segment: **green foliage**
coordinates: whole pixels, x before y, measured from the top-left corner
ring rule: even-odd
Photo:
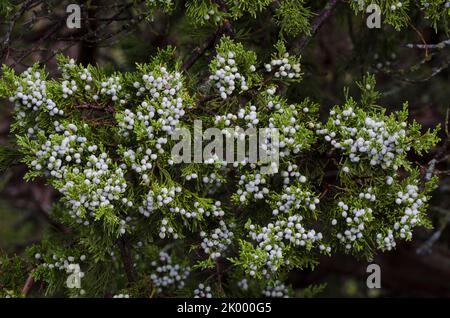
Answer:
[[[21,297],[21,292],[22,288],[27,276],[27,264],[25,260],[19,256],[9,257],[2,251],[0,249],[0,297],[4,298]]]
[[[223,18],[227,16],[227,14],[221,11],[218,4],[209,0],[201,0],[197,1],[188,1],[186,4],[187,9],[186,10],[186,14],[191,20],[195,24],[200,26],[205,24],[210,23],[218,24]]]
[[[240,1],[230,0],[225,1],[231,9],[231,13],[234,18],[242,16],[245,13],[247,13],[254,17],[264,9],[269,6],[273,2],[270,0],[246,0]]]
[[[375,76],[370,74],[366,74],[361,82],[356,83],[358,87],[361,91],[361,98],[360,102],[362,107],[367,108],[374,107],[380,95],[375,86],[376,84]]]
[[[316,285],[311,285],[301,291],[301,296],[304,298],[313,298],[318,296],[319,295],[326,289],[327,285],[326,283],[322,284]]]
[[[276,43],[274,47],[276,52],[272,54],[272,60],[270,64],[265,64],[266,71],[274,71],[275,80],[279,80],[283,82],[299,82],[302,80],[302,76],[300,63],[301,57],[294,55],[290,55],[286,48],[285,43],[281,40]]]
[[[0,0],[0,16],[7,17],[13,9],[13,7],[10,1],[8,0]]]
[[[270,0],[245,0],[241,1],[229,0],[223,1],[228,10],[224,10],[224,7],[219,5],[219,1],[205,0],[191,0],[186,3],[187,8],[186,13],[192,20],[193,23],[200,26],[211,23],[216,24],[222,22],[224,18],[228,18],[236,20],[248,13],[253,19],[273,2]]]
[[[236,43],[228,37],[222,37],[216,49],[218,54],[222,56],[227,57],[228,53],[231,51],[234,55],[235,64],[239,71],[246,77],[248,86],[250,88],[257,85],[261,80],[261,76],[257,73],[251,70],[257,63],[257,57],[255,52],[247,50],[244,47],[241,43]],[[217,64],[214,62],[217,61],[217,56],[210,65],[210,71],[214,74],[218,69]]]
[[[360,257],[372,257],[377,249],[391,249],[396,239],[412,239],[410,228],[401,230],[400,224],[429,225],[425,215],[427,198],[435,179],[419,190],[419,174],[407,157],[408,151],[425,152],[437,142],[436,130],[421,134],[418,123],[407,124],[407,108],[389,116],[375,103],[379,94],[375,89],[375,78],[369,74],[358,85],[362,92],[359,104],[348,94],[345,106],[334,106],[324,126],[318,120],[319,105],[307,99],[295,105],[276,94],[272,85],[261,81],[262,75],[255,71],[257,55],[225,36],[217,46],[217,56],[210,64],[211,74],[217,73],[223,55],[246,79],[247,85],[260,91],[251,103],[242,108],[234,102],[246,90],[228,95],[230,111],[237,106],[238,117],[231,113],[216,117],[215,124],[222,128],[228,127],[231,119],[237,126],[280,127],[281,157],[278,169],[282,174],[262,176],[256,166],[236,165],[239,183],[226,176],[231,170],[222,164],[211,165],[183,163],[178,167],[172,163],[168,151],[174,144],[164,133],[180,126],[189,127],[197,117],[182,117],[192,104],[192,99],[185,90],[177,61],[168,69],[163,62],[173,59],[173,49],[162,51],[148,64],[138,65],[135,73],[107,73],[96,67],[85,68],[62,56],[58,58],[63,78],[47,81],[43,70],[35,66],[21,76],[7,70],[2,92],[10,93],[16,105],[16,141],[27,168],[26,180],[42,177],[63,196],[53,213],[61,223],[75,231],[66,238],[51,237],[29,251],[37,261],[34,278],[47,282],[47,295],[60,293],[68,272],[80,267],[85,287],[80,291],[68,290],[71,296],[97,295],[117,285],[99,284],[96,272],[108,265],[115,269],[108,278],[122,268],[116,256],[124,257],[124,247],[117,249],[125,239],[134,242],[128,248],[139,254],[138,246],[154,250],[166,240],[191,245],[191,253],[205,253],[191,262],[185,255],[182,262],[191,266],[193,271],[214,270],[220,258],[249,279],[268,280],[266,294],[289,288],[279,283],[284,274],[295,268],[315,268],[317,253],[329,254],[340,249]],[[320,179],[295,164],[310,156],[313,151],[334,153],[339,161],[340,181],[327,198],[319,200]],[[53,106],[52,101],[58,101],[58,113],[32,106],[22,95],[34,88],[31,78],[48,88],[40,105]],[[100,112],[111,106],[116,114],[104,119],[116,123],[99,131],[92,116],[87,117],[77,108],[80,103]],[[232,211],[247,210],[251,204],[260,205],[260,215],[239,216]],[[139,261],[137,286],[148,280],[148,268]],[[278,42],[273,59],[286,58],[284,43]],[[222,184],[235,184],[229,198],[222,189]],[[345,211],[355,214],[355,220],[340,222]],[[400,168],[410,172],[408,179],[395,174]],[[403,195],[395,196],[396,192],[413,194],[413,202],[406,200]],[[265,186],[258,195],[252,186],[259,183]],[[320,233],[313,229],[318,221],[323,225]],[[179,120],[167,122],[166,117],[176,115]],[[191,182],[201,175],[203,183]],[[207,186],[211,177],[217,186]],[[171,293],[158,288],[160,295]],[[171,263],[173,257],[160,256]],[[166,108],[169,102],[179,108]],[[320,290],[307,290],[305,296]],[[404,211],[416,212],[413,218]],[[156,285],[159,279],[150,275]],[[285,178],[281,188],[280,178]],[[164,79],[164,86],[157,84]]]
[[[383,21],[395,28],[397,30],[404,29],[410,22],[410,16],[412,9],[418,5],[426,18],[430,21],[432,25],[436,30],[439,24],[443,26],[448,31],[448,21],[450,13],[450,7],[446,7],[447,0],[421,0],[419,4],[414,1],[382,0],[367,1],[363,0],[358,0],[356,1],[351,1],[350,5],[356,13],[365,12],[367,7],[371,4],[375,4],[380,7]]]
[[[448,31],[449,20],[450,16],[450,6],[448,5],[448,1],[444,0],[435,0],[431,1],[421,0],[420,3],[426,19],[430,20],[431,24],[435,30],[438,28],[438,25],[443,25],[446,31]]]
[[[281,31],[283,35],[297,36],[301,34],[309,35],[311,31],[310,28],[310,20],[313,15],[310,9],[305,6],[305,0],[284,0],[280,2],[280,6],[276,10],[275,16],[276,22],[280,27]]]

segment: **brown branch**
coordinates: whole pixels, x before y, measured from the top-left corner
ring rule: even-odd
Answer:
[[[222,35],[227,34],[231,34],[233,33],[231,25],[229,21],[225,19],[223,24],[217,28],[216,32],[205,40],[205,41],[201,46],[196,48],[190,56],[185,61],[182,66],[182,70],[186,71],[190,69],[194,65],[198,59],[200,59],[207,50],[214,47],[214,46],[218,41]]]
[[[223,294],[224,290],[223,292],[222,280],[222,274],[221,272],[219,260],[216,260],[216,273],[218,281],[219,289]]]
[[[413,25],[409,22],[408,23],[408,24],[417,34],[421,40],[423,44],[424,46],[425,44],[425,59],[429,58],[428,57],[428,49],[426,45],[426,42],[424,38],[422,33]]]
[[[91,18],[90,16],[82,20],[86,26],[75,32],[70,32],[66,35],[66,29],[61,27],[66,18],[66,14],[53,13],[49,15],[46,11],[43,16],[37,16],[21,25],[21,30],[25,30],[26,37],[32,35],[33,39],[36,32],[26,32],[30,28],[26,26],[34,21],[50,20],[45,26],[41,29],[45,32],[38,32],[39,36],[36,40],[38,41],[30,50],[24,51],[23,55],[16,57],[11,56],[14,63],[12,67],[19,65],[26,67],[29,66],[22,62],[32,53],[38,50],[44,51],[40,46],[48,40],[73,43],[72,44],[57,51],[62,51],[76,44],[84,43],[86,48],[92,47],[99,43],[122,35],[136,26],[146,18],[144,14],[135,15],[131,13],[124,16],[133,6],[143,1],[132,1],[122,5],[97,6],[92,3],[86,7],[89,10],[97,9],[102,10],[102,13],[109,12],[106,8],[117,8],[120,10],[110,17]],[[23,2],[21,9],[14,16],[10,23],[5,23],[7,26],[7,31],[3,37],[4,43],[0,45],[0,59],[6,59],[10,54],[9,38],[17,22],[25,13],[30,11],[42,2],[42,0],[29,0]],[[131,21],[113,32],[107,32],[109,27],[112,23],[121,21]],[[49,52],[51,58],[56,54],[55,45],[48,44],[49,48],[45,50]],[[95,20],[97,22],[105,22],[97,28],[89,28],[90,22]],[[25,40],[25,43],[35,43],[35,40]],[[84,12],[85,5],[82,5]],[[43,63],[46,61],[39,61]],[[113,29],[116,29],[114,25]]]
[[[115,109],[111,106],[105,106],[92,104],[86,103],[85,104],[81,104],[73,106],[77,109],[83,109],[92,110],[103,111],[109,113],[115,113]]]
[[[421,83],[429,81],[431,79],[450,67],[450,60],[444,62],[440,65],[438,67],[434,67],[430,73],[426,76],[421,78],[413,78],[397,76],[393,76],[399,80],[409,83]]]
[[[201,106],[202,106],[206,103],[219,97],[219,95],[215,94],[211,95],[209,95],[201,98],[198,100],[198,104],[196,105]]]
[[[91,45],[103,42],[112,38],[120,35],[129,31],[134,27],[144,20],[145,16],[144,13],[133,18],[129,18],[130,22],[129,24],[123,26],[117,30],[108,34],[101,35],[103,37],[98,36],[99,31],[100,27],[95,31],[89,32],[81,36],[61,37],[56,37],[55,40],[63,42],[85,42]]]
[[[306,35],[293,41],[291,46],[289,50],[290,53],[294,53],[299,54],[303,51],[313,36],[317,33],[319,29],[323,24],[331,15],[332,11],[339,1],[340,0],[330,0],[327,4],[322,10],[313,22],[312,24],[311,31],[310,35]],[[262,84],[263,86],[269,83],[273,78],[274,74],[270,73],[265,76]]]
[[[448,151],[450,147],[450,140],[448,137],[434,158],[428,162],[424,175],[424,179],[425,181],[429,181],[432,177],[434,173],[436,168],[436,164],[437,164],[442,161],[442,159],[446,157],[445,155]]]
[[[186,60],[183,64],[182,66],[182,70],[186,71],[192,67],[195,63],[206,51],[212,47],[213,47],[217,40],[218,36],[218,32],[217,30],[214,34],[207,38],[205,42],[201,46],[194,49],[192,53]]]
[[[122,261],[127,278],[129,284],[131,284],[135,282],[136,281],[136,277],[133,268],[130,247],[129,243],[123,239],[118,239],[118,244],[120,251]]]
[[[21,293],[26,297],[32,288],[34,284],[34,279],[32,275],[33,274],[33,270],[29,275],[27,279],[23,288],[22,289]]]
[[[214,47],[215,44],[217,43],[221,36],[227,34],[233,36],[235,33],[230,21],[226,18],[224,18],[222,24],[218,26],[218,27],[215,33],[206,39],[204,43],[199,47],[193,50],[192,54],[186,59],[182,66],[182,70],[185,71],[189,70],[196,62],[199,58],[200,59],[207,50]],[[221,11],[227,12],[225,4],[220,0],[216,0],[220,7]]]
[[[62,19],[57,23],[53,24],[43,36],[35,43],[31,49],[26,52],[20,57],[16,60],[12,66],[14,68],[18,63],[22,63],[23,60],[31,54],[37,50],[38,50],[41,45],[48,39],[58,32],[63,24],[64,19]]]
[[[438,230],[437,230],[420,246],[416,249],[416,253],[420,255],[427,255],[431,253],[433,245],[439,240],[449,221],[445,220]]]
[[[411,44],[413,43],[406,44],[407,49],[408,48],[423,49],[427,50],[436,49],[443,49],[448,46],[450,47],[450,39],[446,39],[448,40],[445,40],[436,44],[426,44],[428,43],[420,44]]]
[[[35,0],[27,0],[22,6],[13,16],[10,21],[6,32],[4,37],[3,37],[1,46],[0,55],[2,59],[5,54],[5,50],[7,53],[11,38],[11,37],[14,27],[16,23],[23,14],[28,10],[31,5]]]
[[[307,45],[312,38],[318,31],[322,26],[326,20],[330,17],[333,10],[336,6],[340,0],[330,0],[321,11],[317,17],[316,17],[312,23],[310,35],[306,35],[293,42],[291,47],[291,51],[296,51],[297,53],[301,53]]]
[[[444,160],[447,156],[450,149],[450,138],[448,130],[449,118],[449,109],[447,109],[445,121],[445,126],[446,138],[444,142],[435,155],[433,159],[429,161],[424,174],[423,177],[425,181],[429,181],[431,178],[435,170],[436,164],[437,164]]]
[[[53,228],[58,231],[64,234],[72,234],[72,229],[59,222],[53,218],[50,213],[52,204],[53,191],[50,188],[49,191],[42,191],[35,187],[31,187],[31,195],[34,200],[36,204],[36,209],[32,209],[32,214],[36,214]]]

